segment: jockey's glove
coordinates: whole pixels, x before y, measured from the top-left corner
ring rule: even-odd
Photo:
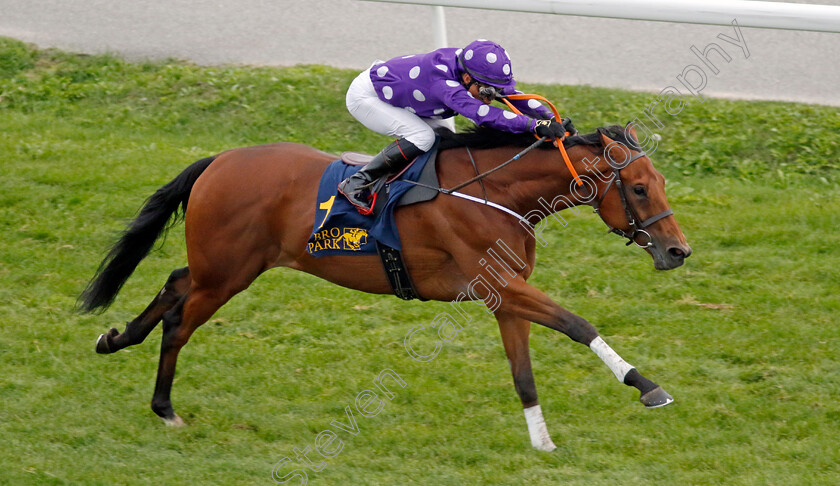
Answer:
[[[573,124],[571,119],[570,118],[566,118],[561,121],[561,122],[566,132],[570,133],[572,135],[577,135],[577,131]]]
[[[534,132],[540,137],[546,137],[550,139],[562,139],[565,135],[566,129],[563,124],[553,119],[549,120],[537,120]]]

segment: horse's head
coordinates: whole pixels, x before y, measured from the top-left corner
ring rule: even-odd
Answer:
[[[673,215],[666,197],[663,177],[653,166],[651,161],[642,149],[633,126],[628,124],[623,133],[611,132],[605,129],[599,129],[604,158],[609,166],[602,173],[604,183],[599,184],[599,193],[592,203],[604,222],[616,233],[643,248],[651,255],[657,270],[669,270],[682,265],[691,252],[685,237]]]

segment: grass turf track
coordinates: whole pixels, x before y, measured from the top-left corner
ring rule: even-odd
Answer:
[[[283,140],[307,143],[327,151],[378,151],[388,140],[364,130],[343,108],[343,91],[356,73],[319,66],[286,68],[200,67],[181,62],[128,63],[112,56],[85,56],[37,50],[16,41],[0,38],[0,363],[0,484],[268,484],[274,463],[315,441],[384,367],[397,371],[407,384],[376,418],[357,417],[358,436],[338,432],[345,448],[318,473],[309,471],[309,484],[573,484],[587,485],[649,483],[751,485],[840,484],[840,358],[839,308],[840,114],[836,108],[782,103],[713,100],[689,103],[681,115],[668,118],[654,162],[667,178],[670,201],[695,253],[682,268],[666,273],[654,271],[649,257],[604,232],[603,224],[590,212],[566,215],[567,228],[552,222],[532,282],[568,308],[590,320],[619,353],[675,396],[675,404],[660,410],[643,410],[633,389],[620,385],[591,351],[548,329],[533,326],[532,355],[542,407],[558,450],[549,454],[532,450],[494,321],[475,305],[471,321],[435,360],[423,365],[410,359],[401,345],[406,331],[449,307],[444,303],[413,303],[346,290],[289,269],[269,271],[201,328],[182,352],[172,400],[190,426],[168,430],[149,409],[159,347],[159,328],[141,345],[107,357],[93,354],[95,336],[139,314],[174,268],[185,265],[182,225],[138,269],[112,308],[102,315],[73,314],[73,303],[113,239],[149,195],[194,160],[231,147]],[[553,100],[583,131],[630,120],[649,104],[653,95],[584,87],[525,86]],[[283,471],[303,466],[295,459]]]

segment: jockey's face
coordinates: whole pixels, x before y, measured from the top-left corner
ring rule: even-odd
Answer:
[[[476,81],[470,84],[474,79],[467,73],[462,73],[462,79],[464,86],[469,86],[468,90],[473,97],[481,101],[486,104],[491,104],[493,100],[488,97],[482,97],[479,92],[480,88],[487,86],[484,84]]]

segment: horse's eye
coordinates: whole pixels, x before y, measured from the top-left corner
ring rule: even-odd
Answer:
[[[646,189],[644,186],[638,185],[639,186],[634,186],[633,190],[636,195],[641,196],[645,196],[646,194]]]

